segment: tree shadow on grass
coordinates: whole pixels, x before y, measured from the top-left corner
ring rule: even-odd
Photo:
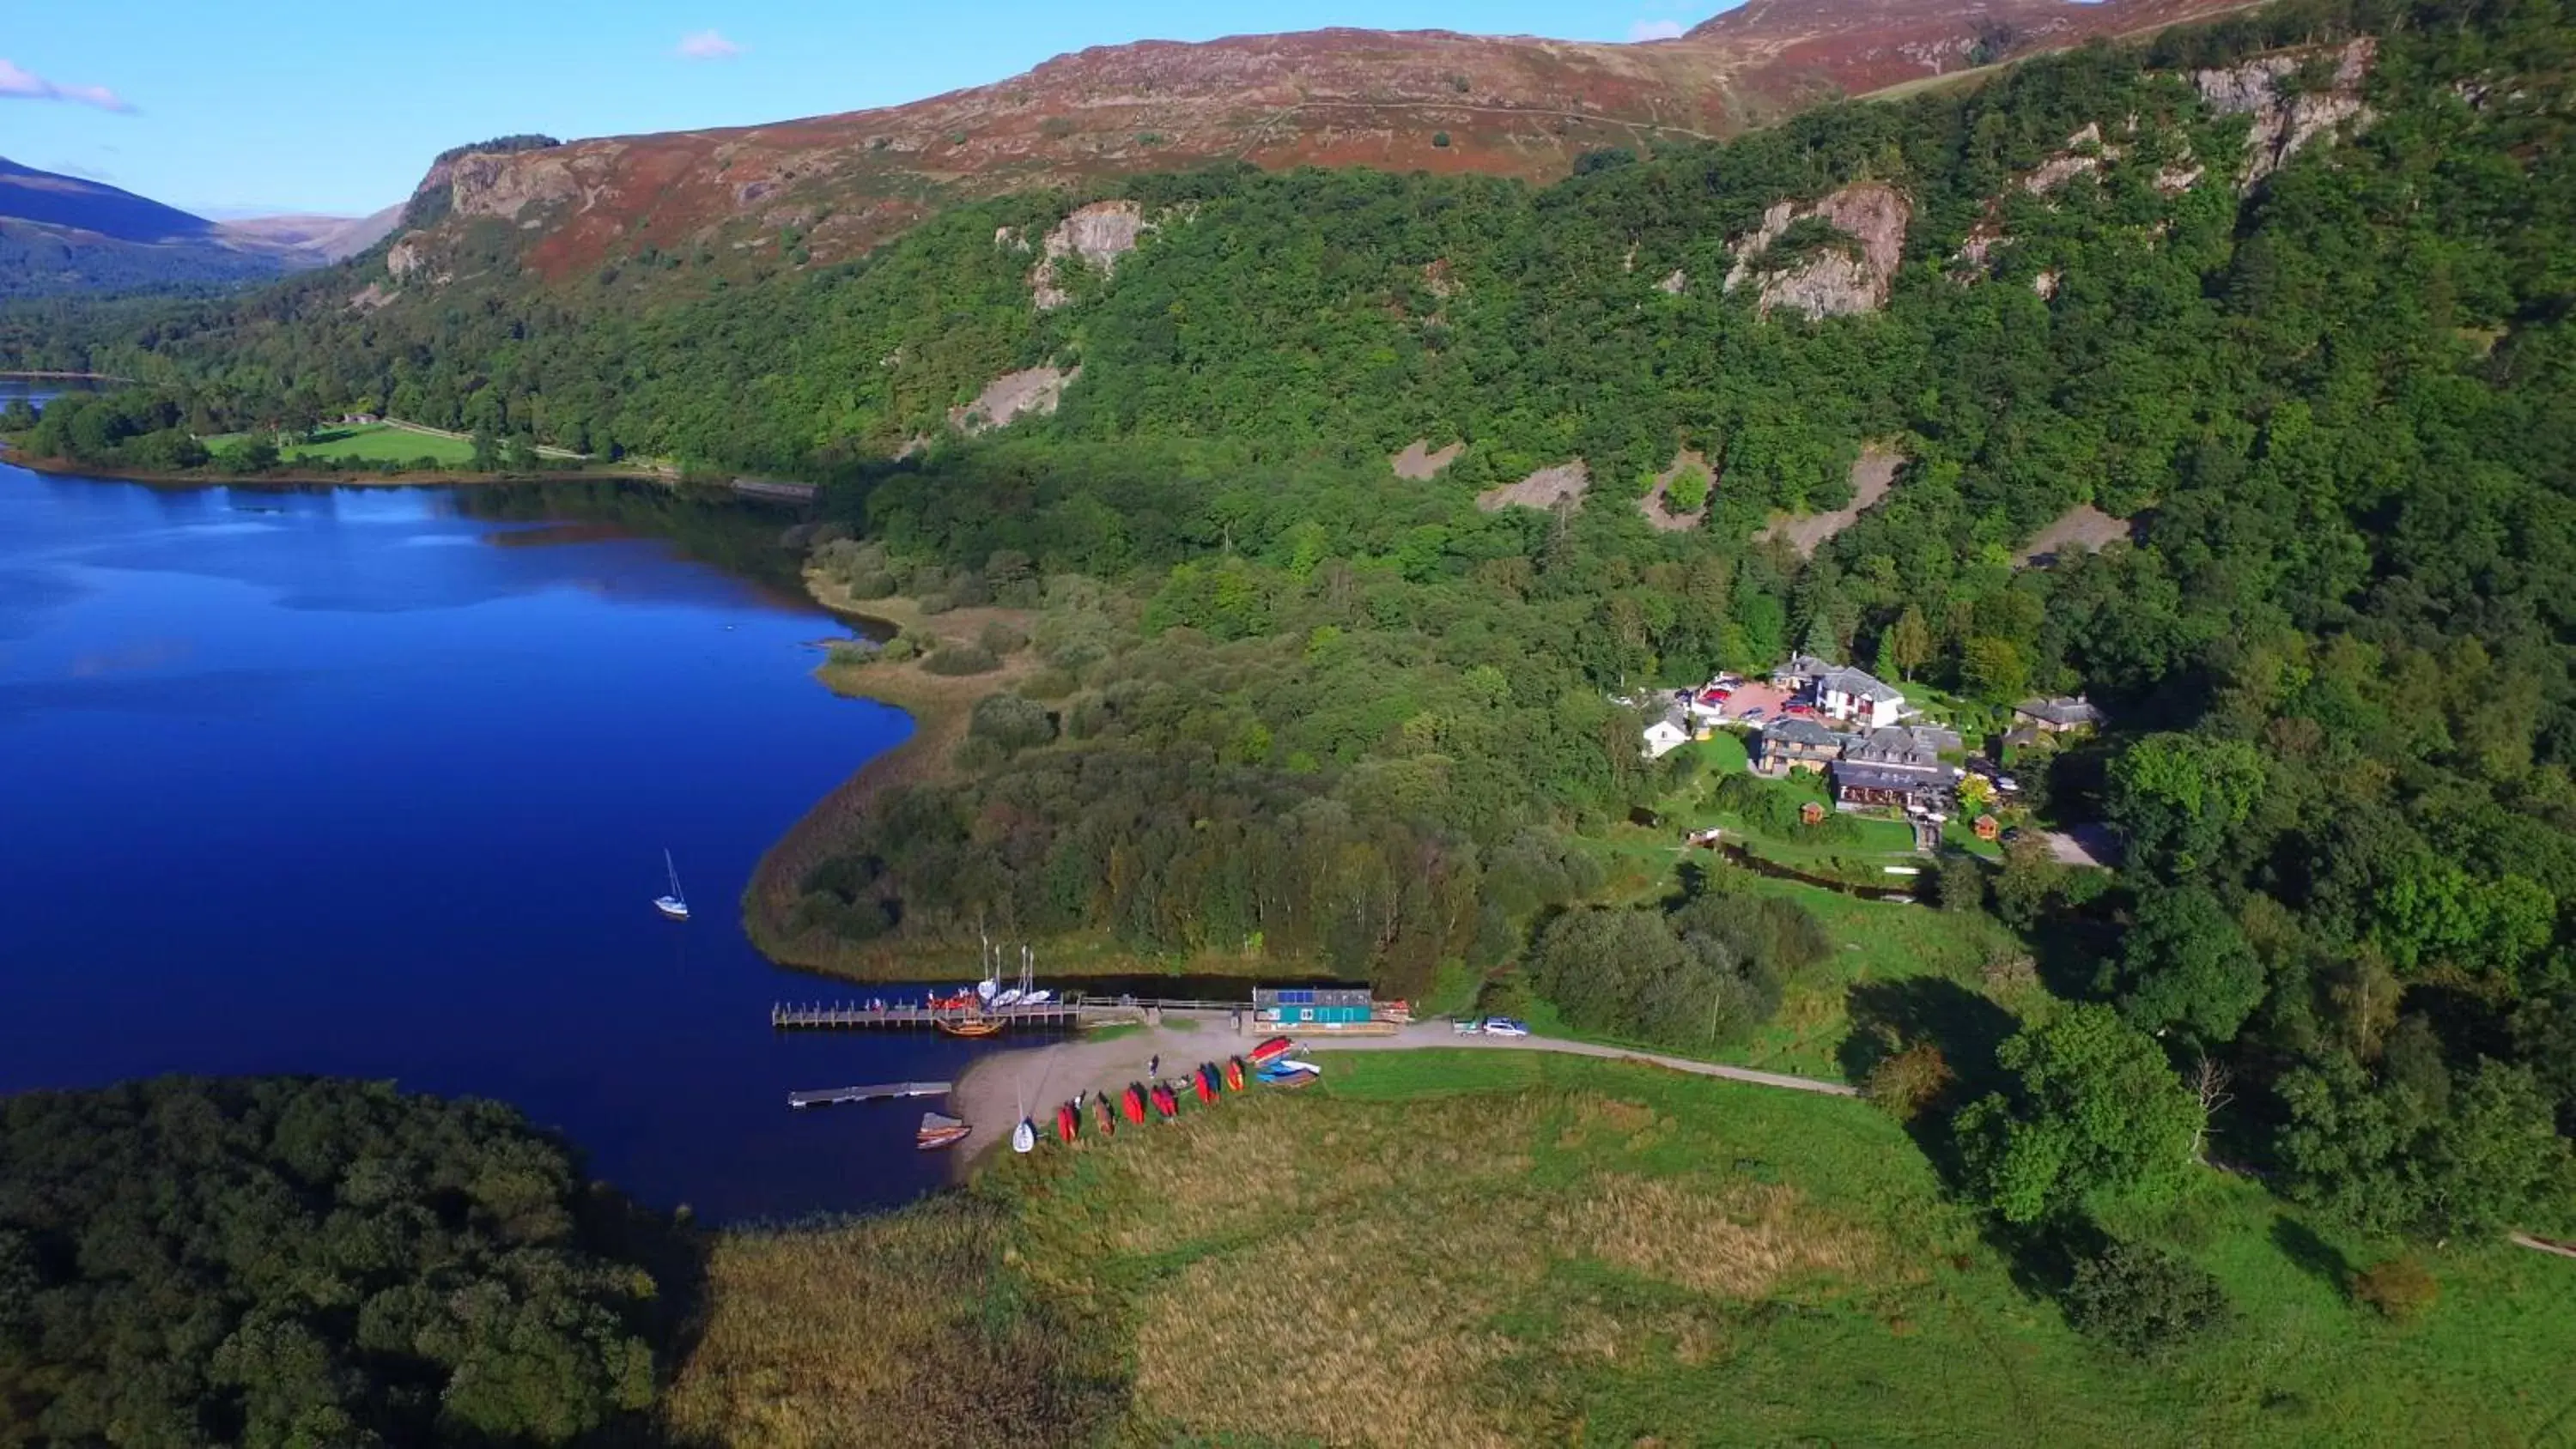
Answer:
[[[2328,1285],[2342,1298],[2350,1300],[2353,1266],[2341,1250],[2321,1237],[2307,1225],[2283,1213],[2275,1218],[2269,1233],[2271,1240],[2293,1264]]]
[[[1852,1027],[1839,1049],[1839,1062],[1848,1080],[1859,1084],[1886,1057],[1927,1042],[1939,1048],[1957,1079],[1961,1100],[1969,1100],[2003,1084],[1994,1062],[1995,1049],[2019,1028],[2019,1020],[1994,1001],[1956,982],[1937,976],[1854,983],[1846,992],[1846,1010]]]
[[[2007,1084],[1995,1061],[1996,1047],[2019,1027],[2018,1019],[1991,1000],[1955,982],[1936,976],[1856,983],[1846,990],[1846,1010],[1852,1026],[1838,1050],[1838,1062],[1848,1081],[1861,1085],[1887,1057],[1927,1044],[1938,1049],[1952,1076],[1947,1086],[1917,1109],[1905,1124],[1908,1132],[1945,1182],[1957,1189],[1964,1177],[1949,1119],[1959,1107]]]

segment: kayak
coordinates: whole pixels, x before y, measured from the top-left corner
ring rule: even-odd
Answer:
[[[1196,1095],[1203,1104],[1213,1104],[1216,1098],[1216,1092],[1211,1085],[1212,1069],[1203,1069],[1191,1075],[1190,1080]]]
[[[1290,1038],[1282,1036],[1268,1039],[1256,1046],[1249,1054],[1250,1061],[1257,1067],[1287,1055],[1295,1049],[1297,1044]]]
[[[1059,1106],[1057,1113],[1057,1129],[1060,1142],[1070,1144],[1076,1141],[1079,1129],[1079,1115],[1069,1103]]]
[[[1178,1100],[1175,1094],[1166,1086],[1158,1084],[1153,1090],[1152,1098],[1155,1109],[1166,1121],[1178,1115]]]
[[[1106,1095],[1094,1098],[1093,1102],[1095,1119],[1098,1132],[1101,1137],[1106,1138],[1114,1135],[1117,1118],[1117,1114],[1110,1104]]]
[[[1275,1078],[1264,1077],[1264,1081],[1273,1086],[1285,1089],[1295,1089],[1305,1087],[1321,1079],[1318,1075],[1310,1073],[1291,1073]]]
[[[1285,1061],[1274,1063],[1261,1069],[1258,1074],[1259,1080],[1272,1085],[1295,1082],[1302,1083],[1320,1076],[1320,1069],[1312,1064],[1300,1061]]]
[[[1146,1120],[1146,1095],[1141,1085],[1132,1084],[1121,1097],[1121,1110],[1130,1123],[1141,1124]]]
[[[1233,1057],[1228,1060],[1224,1067],[1224,1079],[1227,1089],[1233,1091],[1242,1091],[1245,1085],[1245,1065],[1242,1057]]]

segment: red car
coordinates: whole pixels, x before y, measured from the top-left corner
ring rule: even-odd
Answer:
[[[1802,703],[1792,703],[1784,706],[1782,712],[1786,715],[1795,717],[1810,718],[1815,716],[1816,712],[1813,706]]]

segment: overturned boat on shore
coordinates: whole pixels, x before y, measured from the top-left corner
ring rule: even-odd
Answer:
[[[1257,1067],[1285,1057],[1296,1051],[1299,1044],[1289,1037],[1280,1036],[1268,1039],[1253,1048],[1248,1055],[1251,1063]]]
[[[935,1112],[925,1112],[917,1131],[916,1145],[919,1150],[932,1150],[953,1146],[971,1133],[972,1128],[960,1119]]]
[[[1121,1096],[1121,1110],[1131,1124],[1143,1124],[1146,1120],[1147,1093],[1141,1084],[1132,1084]]]

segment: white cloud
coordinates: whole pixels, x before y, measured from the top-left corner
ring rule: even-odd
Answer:
[[[1665,18],[1638,20],[1631,25],[1627,38],[1632,42],[1638,42],[1676,38],[1684,34],[1687,28],[1678,20]]]
[[[59,85],[24,69],[4,58],[0,58],[0,98],[58,101],[86,105],[113,112],[130,113],[136,108],[104,86]]]
[[[682,58],[692,60],[715,60],[731,58],[742,53],[746,47],[725,37],[717,30],[709,29],[684,36],[675,49],[675,54]]]

